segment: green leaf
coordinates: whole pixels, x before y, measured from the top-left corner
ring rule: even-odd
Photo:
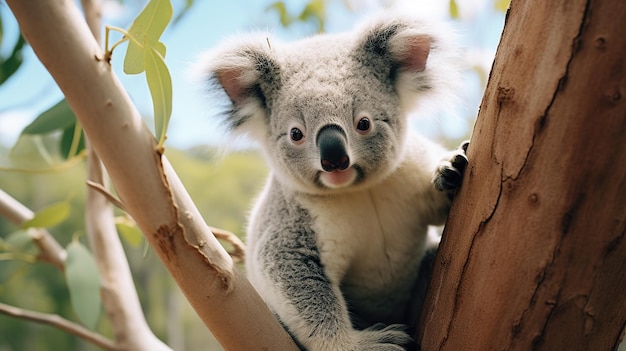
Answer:
[[[314,18],[318,20],[319,24],[319,32],[325,32],[326,11],[325,0],[311,0],[305,7],[305,8],[300,15],[299,18],[300,21],[306,21],[310,18]]]
[[[76,123],[75,123],[64,130],[60,142],[60,149],[62,157],[66,159],[70,158],[78,154],[85,149],[85,141],[84,134],[81,129],[78,139],[75,134]],[[74,151],[71,156],[70,154],[73,149],[74,146]]]
[[[24,168],[46,166],[53,164],[54,160],[46,148],[43,135],[20,135],[9,153],[9,159],[14,166]]]
[[[178,23],[189,11],[193,5],[194,4],[194,0],[185,0],[185,5],[184,7],[176,17],[173,21],[174,24]]]
[[[285,5],[284,1],[278,1],[269,5],[266,9],[266,11],[274,10],[278,12],[281,24],[284,27],[288,27],[292,22],[293,24],[293,19],[292,17],[288,12]]]
[[[496,0],[494,4],[494,6],[497,11],[506,12],[508,9],[510,4],[510,0]]]
[[[0,47],[1,47],[3,40],[3,34],[4,36],[3,27],[3,23],[1,13],[0,16]]]
[[[449,4],[449,8],[450,16],[452,19],[458,19],[459,17],[459,9],[456,0],[450,0]]]
[[[125,216],[115,217],[115,222],[117,230],[127,243],[134,247],[139,247],[141,244],[143,239],[143,235],[137,226],[136,223],[129,218]]]
[[[63,99],[52,107],[40,115],[22,131],[22,134],[43,134],[58,130],[63,130],[75,124],[76,118],[65,99]]]
[[[16,72],[23,62],[23,58],[22,49],[25,44],[25,40],[21,34],[20,34],[17,42],[12,51],[11,55],[5,60],[0,57],[0,85],[4,82],[11,76]]]
[[[62,222],[67,219],[71,211],[71,207],[69,201],[64,201],[55,203],[35,213],[34,217],[31,219],[22,223],[20,227],[24,229],[35,227],[47,228],[52,227]]]
[[[33,242],[33,238],[28,230],[19,230],[8,235],[4,242],[8,247],[5,249],[8,251],[15,251],[31,253],[36,253],[37,251],[35,244]]]
[[[151,45],[146,47],[145,58],[145,62],[146,76],[152,99],[154,112],[155,133],[160,145],[164,143],[168,126],[172,111],[172,83],[169,71],[160,52],[156,49],[156,45]]]
[[[145,71],[145,55],[147,50],[146,43],[151,42],[158,42],[160,37],[173,16],[173,9],[169,0],[151,0],[142,11],[135,19],[128,31],[128,35],[135,39],[130,41],[124,62],[124,72],[127,74],[137,74]],[[165,50],[159,52],[165,57]],[[138,44],[139,42],[143,47]]]
[[[93,330],[99,318],[101,309],[100,280],[99,272],[95,261],[89,250],[78,241],[76,240],[69,244],[66,249],[67,253],[65,265],[65,275],[70,294],[73,310],[84,325]]]

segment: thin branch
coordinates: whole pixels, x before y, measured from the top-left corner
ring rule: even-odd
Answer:
[[[39,228],[35,229],[31,229],[30,234],[32,239],[39,249],[39,253],[36,258],[41,261],[52,265],[61,271],[64,271],[64,264],[68,253],[63,248],[47,230]]]
[[[233,233],[224,229],[214,227],[210,226],[209,228],[216,238],[223,240],[229,243],[233,246],[233,251],[228,252],[233,259],[236,263],[243,263],[245,259],[245,244]]]
[[[223,240],[231,244],[233,247],[233,251],[228,251],[229,255],[233,258],[236,263],[243,263],[245,259],[245,244],[233,233],[224,229],[210,226],[209,228],[216,238]],[[98,192],[114,205],[124,211],[127,212],[123,204],[119,199],[109,192],[109,190],[101,184],[90,180],[85,183],[92,189]]]
[[[39,254],[37,258],[42,261],[50,264],[62,271],[64,270],[64,264],[66,257],[66,252],[63,248],[46,229],[39,228],[29,230],[32,239],[39,249]],[[34,213],[29,209],[4,191],[0,189],[0,216],[4,217],[16,225],[18,225],[34,217]]]
[[[126,212],[127,212],[122,202],[116,197],[112,194],[110,192],[106,187],[99,183],[95,182],[91,180],[87,180],[86,183],[90,188],[96,191],[97,191],[107,199],[107,200],[120,209]]]
[[[101,293],[105,310],[111,322],[116,341],[124,350],[143,351],[171,351],[171,349],[155,336],[146,322],[132,277],[129,265],[121,242],[115,227],[112,203],[125,210],[123,203],[110,193],[108,189],[108,177],[99,156],[92,147],[90,140],[86,135],[88,184],[85,219],[88,240],[98,266],[101,277],[102,285]],[[95,39],[100,43],[101,29],[101,0],[81,0],[85,19]]]
[[[52,326],[77,336],[95,345],[103,348],[107,350],[121,351],[123,349],[105,337],[71,321],[65,319],[57,315],[37,312],[24,309],[0,303],[0,313],[15,317],[35,322]]]
[[[29,209],[11,196],[7,193],[0,189],[0,215],[2,216],[15,225],[19,225],[24,222],[34,217],[34,213]]]

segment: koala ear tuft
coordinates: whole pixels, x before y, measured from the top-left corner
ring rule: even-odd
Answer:
[[[395,53],[403,69],[413,72],[421,72],[426,69],[426,65],[430,50],[430,44],[431,40],[430,37],[423,35],[417,35],[405,39],[406,46],[402,51]]]
[[[430,50],[431,39],[427,34],[418,32],[407,23],[396,20],[392,21],[379,23],[373,26],[367,31],[365,41],[363,46],[365,50],[381,58],[392,61],[386,64],[392,63],[398,65],[401,69],[409,71],[420,72],[425,69]]]
[[[245,85],[240,82],[239,79],[243,72],[239,69],[226,69],[215,72],[215,76],[218,82],[224,90],[228,96],[235,105],[239,105],[243,104],[247,96]]]
[[[232,106],[228,109],[226,122],[229,128],[235,130],[258,129],[260,123],[266,123],[266,110],[272,98],[280,87],[280,67],[267,43],[267,36],[255,35],[232,38],[213,51],[203,56],[199,68],[204,80],[208,81],[224,92],[230,100]]]
[[[383,79],[390,79],[402,101],[407,107],[411,108],[418,98],[426,93],[444,96],[454,95],[454,88],[459,80],[457,62],[458,53],[452,39],[455,31],[441,23],[432,23],[409,18],[405,16],[391,13],[386,13],[370,21],[361,30],[362,36],[357,48],[365,56],[362,61],[375,72],[377,76]]]

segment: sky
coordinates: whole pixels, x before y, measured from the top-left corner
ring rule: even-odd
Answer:
[[[214,101],[193,78],[191,68],[203,52],[214,47],[230,35],[253,30],[268,31],[283,41],[290,41],[314,34],[316,28],[310,23],[298,23],[286,28],[282,27],[277,14],[265,10],[275,0],[257,1],[244,0],[214,1],[195,0],[193,6],[180,21],[168,27],[161,39],[167,47],[166,61],[173,80],[173,109],[166,146],[183,149],[205,144],[218,145],[231,141],[219,124],[219,107],[224,105],[224,101]],[[0,87],[0,145],[10,146],[15,143],[21,130],[38,115],[62,99],[62,93],[29,47],[25,52],[24,63],[17,73]],[[489,72],[502,29],[504,14],[493,9],[493,0],[458,0],[460,18],[451,22],[458,32],[467,67],[479,66],[485,73]],[[449,2],[442,0],[399,0],[393,1],[371,0],[328,0],[329,8],[326,29],[329,33],[349,30],[365,15],[382,10],[381,3],[393,3],[403,11],[412,12],[431,18],[449,19]],[[482,94],[480,79],[476,72],[468,68],[465,72],[460,106],[454,110],[413,121],[413,126],[428,136],[456,139],[470,134],[472,125],[467,121],[476,115]],[[143,116],[147,116],[146,124],[151,125],[152,104],[144,74],[129,76],[122,72],[123,58],[126,48],[124,44],[115,50],[112,61],[113,69]],[[147,0],[125,1],[122,7],[117,0],[104,0],[104,23],[127,28]],[[17,32],[17,25],[5,3],[0,2],[0,13],[3,25],[4,41],[0,49],[0,55],[7,56]],[[306,0],[285,1],[290,12],[299,13],[306,4]],[[172,0],[175,18],[184,5],[185,0]],[[114,32],[111,40],[122,36]],[[351,3],[352,10],[346,7],[345,2]]]

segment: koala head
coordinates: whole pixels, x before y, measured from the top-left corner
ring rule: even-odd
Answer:
[[[203,60],[203,71],[209,81],[214,82],[230,98],[230,107],[225,122],[232,131],[246,133],[260,143],[274,174],[281,183],[298,191],[316,194],[324,194],[366,187],[381,180],[399,166],[403,160],[407,130],[407,114],[422,101],[446,85],[447,70],[452,68],[444,38],[438,35],[436,30],[420,22],[386,16],[370,22],[351,33],[335,35],[320,35],[289,44],[282,44],[263,35],[250,35],[237,37],[225,43]]]

